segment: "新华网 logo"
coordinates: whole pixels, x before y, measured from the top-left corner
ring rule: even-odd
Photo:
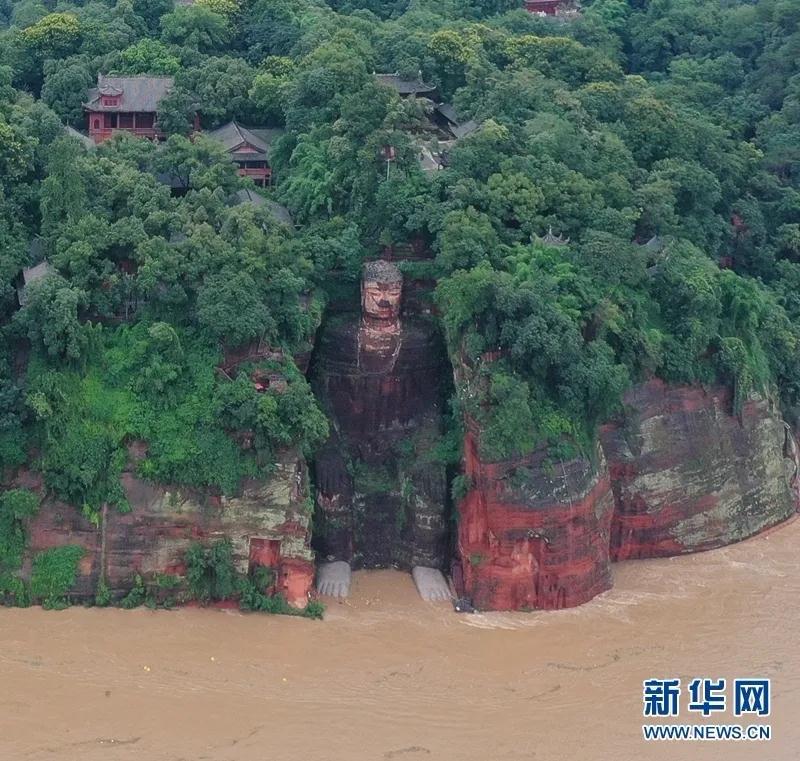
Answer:
[[[685,691],[680,678],[651,678],[643,681],[643,716],[653,719],[674,718],[680,716],[682,708],[696,719],[729,715],[741,719],[751,719],[770,716],[771,710],[771,684],[768,678],[737,678],[732,680],[705,677],[692,679],[685,686]],[[665,723],[642,725],[645,740],[771,740],[771,724],[749,724],[699,723],[689,724]]]

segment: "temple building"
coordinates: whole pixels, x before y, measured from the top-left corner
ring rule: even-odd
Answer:
[[[109,76],[98,74],[97,86],[89,90],[87,101],[83,104],[87,117],[89,137],[96,143],[102,142],[117,133],[124,132],[154,140],[166,137],[158,128],[157,115],[160,102],[170,92],[174,85],[174,77],[134,76]]]
[[[426,83],[421,79],[421,73],[416,79],[408,79],[397,73],[374,74],[377,82],[393,89],[402,97],[415,96],[422,96],[432,98],[437,86]]]
[[[44,260],[35,265],[23,269],[17,280],[17,295],[18,303],[20,307],[24,306],[27,302],[27,289],[29,285],[53,274],[57,271],[45,260]],[[31,250],[41,242],[37,239],[31,245]]]
[[[221,143],[233,161],[238,165],[240,176],[250,177],[258,186],[265,187],[273,184],[273,176],[270,161],[271,143],[284,131],[276,129],[263,129],[247,128],[233,121],[207,133],[209,137]]]
[[[562,4],[563,0],[524,0],[524,5],[526,10],[531,13],[547,15],[556,15],[558,6]]]
[[[474,120],[462,120],[453,106],[447,103],[440,103],[435,105],[432,115],[432,120],[435,125],[444,131],[446,136],[456,139],[462,138],[476,131],[480,125]]]
[[[246,204],[250,204],[258,208],[264,208],[272,219],[279,223],[290,227],[294,227],[294,222],[290,212],[286,207],[261,195],[257,192],[248,188],[237,191],[232,197],[231,202],[233,205]]]
[[[463,120],[452,105],[447,103],[433,104],[428,116],[429,128],[423,136],[416,135],[412,137],[419,150],[418,158],[421,169],[426,173],[436,172],[449,166],[450,152],[457,141],[475,132],[480,128],[480,124],[474,120]]]

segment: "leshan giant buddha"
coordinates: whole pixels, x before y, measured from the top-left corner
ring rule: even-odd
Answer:
[[[423,597],[438,600],[450,596],[442,572],[449,557],[445,466],[432,457],[431,448],[440,436],[446,354],[434,322],[426,317],[402,314],[403,275],[394,264],[381,260],[365,264],[361,286],[361,313],[336,316],[327,321],[316,358],[317,392],[331,419],[332,435],[316,459],[316,548],[321,561],[318,571],[318,591],[343,598],[349,593],[351,569],[395,567],[411,571]]]

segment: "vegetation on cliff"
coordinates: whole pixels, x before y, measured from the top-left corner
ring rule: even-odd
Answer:
[[[497,460],[546,444],[564,454],[589,445],[597,424],[613,414],[630,383],[655,375],[671,382],[723,382],[733,387],[737,406],[752,390],[779,396],[789,416],[798,402],[800,316],[800,56],[800,11],[793,1],[587,0],[578,16],[543,18],[524,12],[515,0],[254,0],[204,0],[176,6],[169,0],[43,4],[37,0],[0,0],[0,463],[5,481],[18,465],[40,469],[51,492],[94,517],[104,503],[126,509],[119,479],[133,441],[148,443],[136,466],[143,477],[235,493],[243,476],[267,473],[277,449],[293,445],[310,450],[326,438],[327,423],[294,359],[309,350],[326,298],[352,292],[364,258],[418,240],[433,256],[417,272],[438,280],[436,302],[457,372],[460,409],[481,428],[483,454]],[[163,145],[120,135],[90,151],[63,126],[83,127],[85,96],[97,72],[174,75],[175,87],[159,106],[159,125],[171,135]],[[188,139],[196,112],[205,131],[231,120],[283,130],[269,157],[278,184],[262,194],[288,207],[297,228],[276,218],[270,205],[237,202],[247,186],[220,145],[203,137]],[[472,129],[442,151],[438,172],[420,165],[421,149],[438,150],[432,101],[400,95],[373,75],[376,70],[422,84]],[[1,514],[0,547],[13,545],[20,520]],[[21,289],[21,270],[46,263],[47,274]],[[257,389],[251,380],[260,373],[284,381]]]

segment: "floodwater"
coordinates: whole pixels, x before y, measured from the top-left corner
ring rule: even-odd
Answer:
[[[356,574],[352,601],[329,606],[325,622],[194,609],[166,612],[81,609],[50,613],[37,609],[0,611],[0,759],[187,761],[439,761],[641,761],[651,759],[797,759],[800,755],[800,658],[796,642],[800,619],[797,549],[800,539],[800,521],[738,545],[692,557],[620,564],[615,569],[615,589],[579,609],[550,613],[465,615],[419,600],[408,575],[390,571]],[[641,738],[642,679],[653,677],[770,677],[772,681],[772,742],[645,743]],[[716,722],[737,722],[729,713]]]

